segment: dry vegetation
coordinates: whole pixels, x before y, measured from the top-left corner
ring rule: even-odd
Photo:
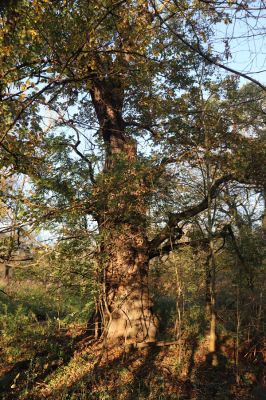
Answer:
[[[154,294],[160,285],[161,297],[157,291],[155,306],[161,322],[161,341],[156,345],[140,349],[128,348],[123,345],[113,348],[107,348],[102,340],[96,341],[86,335],[86,316],[84,312],[85,300],[73,292],[66,293],[50,286],[46,288],[42,285],[32,281],[14,278],[7,286],[3,280],[1,286],[5,293],[1,292],[1,334],[0,344],[1,350],[0,375],[1,399],[5,400],[44,399],[59,400],[106,399],[131,400],[139,399],[222,400],[263,400],[265,393],[263,387],[264,379],[265,345],[263,336],[249,338],[241,333],[237,349],[236,335],[231,326],[231,332],[224,327],[231,322],[234,327],[235,310],[226,310],[223,305],[219,310],[218,366],[212,366],[208,348],[208,341],[201,312],[200,302],[204,294],[204,285],[200,285],[201,270],[192,269],[188,262],[188,269],[183,271],[183,296],[191,296],[182,314],[182,327],[179,338],[170,346],[176,335],[175,288],[173,281],[173,266],[181,268],[177,258],[176,263],[172,261],[165,264],[164,272],[158,279],[158,266],[153,266],[152,284]],[[224,290],[225,282],[218,289]],[[184,251],[188,261],[188,250]]]

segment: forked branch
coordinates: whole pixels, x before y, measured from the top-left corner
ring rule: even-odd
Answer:
[[[178,213],[172,213],[169,215],[169,219],[165,227],[150,241],[149,246],[149,250],[151,255],[155,254],[162,243],[170,240],[173,230],[177,227],[179,222],[195,216],[208,208],[208,196],[206,196],[201,202]],[[232,173],[222,177],[216,180],[211,187],[209,195],[212,200],[219,194],[219,189],[222,184],[234,179]]]

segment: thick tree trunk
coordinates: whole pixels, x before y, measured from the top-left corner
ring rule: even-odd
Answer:
[[[103,320],[103,335],[108,344],[121,342],[126,344],[130,344],[155,341],[157,322],[152,312],[151,301],[148,288],[148,242],[146,236],[146,206],[144,196],[146,189],[136,166],[137,156],[135,142],[125,133],[125,126],[122,116],[123,90],[118,80],[95,79],[91,91],[92,100],[100,126],[100,131],[105,147],[105,165],[102,175],[102,181],[106,183],[106,195],[99,207],[102,211],[99,215],[100,229],[103,242],[102,246],[104,256],[103,266],[104,264],[103,292],[101,297]]]
[[[154,342],[156,334],[157,321],[152,312],[152,306],[148,286],[148,262],[147,241],[141,230],[132,225],[127,224],[119,227],[120,229],[112,232],[113,239],[108,254],[109,258],[105,273],[105,289],[106,311],[107,321],[105,329],[105,336],[108,342],[119,342],[127,344],[133,343]]]

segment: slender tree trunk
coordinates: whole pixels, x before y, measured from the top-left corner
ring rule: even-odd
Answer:
[[[182,283],[181,273],[180,269],[181,265],[180,263],[176,263],[175,267],[176,283],[176,316],[175,329],[176,337],[179,343],[178,350],[178,362],[180,365],[182,358],[182,329],[183,329],[182,325],[183,311],[182,313],[184,306],[184,300],[183,296]]]
[[[205,311],[206,319],[209,320],[211,313],[211,277],[210,258],[210,254],[208,254],[206,259],[205,268]]]
[[[10,279],[11,275],[10,272],[12,267],[8,264],[5,264],[5,268],[4,277],[8,285],[10,283]]]
[[[95,80],[91,92],[92,100],[100,126],[100,130],[105,147],[105,166],[102,175],[102,180],[110,192],[101,199],[99,219],[103,241],[104,270],[102,298],[103,335],[108,344],[120,342],[125,343],[138,343],[155,341],[157,321],[152,312],[151,301],[148,286],[148,243],[146,235],[146,220],[147,210],[143,194],[146,187],[136,168],[137,155],[135,142],[126,135],[124,122],[122,116],[123,93],[119,81]]]
[[[216,266],[214,253],[213,242],[211,239],[210,246],[210,250],[211,254],[210,257],[211,276],[210,295],[210,333],[209,348],[209,352],[213,354],[212,363],[213,366],[217,365],[216,346],[217,342],[216,329]]]
[[[264,235],[266,236],[266,184],[263,189],[263,195],[264,203],[264,207],[262,219],[262,227]]]
[[[215,212],[216,212],[215,205],[212,215],[211,204],[212,206],[211,187],[212,183],[211,182],[211,165],[207,156],[206,161],[206,185],[208,201],[207,216],[207,226],[209,246],[209,254],[207,258],[206,267],[206,306],[207,318],[209,321],[209,344],[208,349],[211,356],[211,363],[214,367],[218,364],[217,353],[216,355],[217,340],[216,329],[217,331],[216,314],[216,263],[214,249],[213,231],[212,233]],[[209,151],[210,149],[209,133],[208,129],[205,129],[205,142],[206,150]],[[205,126],[204,123],[204,118],[203,121],[203,126]]]
[[[235,371],[236,381],[238,385],[240,381],[239,366],[239,339],[240,325],[241,321],[240,319],[239,300],[239,287],[237,284],[236,293],[236,307],[237,305],[236,312],[236,343],[235,348],[236,346],[235,353]]]
[[[209,253],[207,257],[206,264],[206,299],[205,312],[206,318],[209,323],[209,333],[208,331],[209,339],[208,349],[212,356],[212,364],[215,365],[217,357],[216,356],[216,346],[217,342],[216,327],[216,287],[215,289],[216,283],[216,267],[214,251],[213,246],[213,242],[211,239],[209,246]]]

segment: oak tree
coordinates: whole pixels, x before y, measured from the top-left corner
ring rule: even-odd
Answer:
[[[182,206],[178,204],[168,204],[164,201],[166,181],[169,193],[175,182],[176,166],[180,162],[193,164],[195,160],[190,152],[194,142],[202,143],[200,120],[194,116],[203,111],[196,106],[200,85],[206,92],[212,90],[211,79],[217,77],[214,65],[235,72],[213,56],[209,41],[214,23],[228,22],[228,13],[210,1],[151,1],[104,0],[89,2],[85,0],[30,1],[22,0],[1,8],[1,147],[1,164],[31,177],[35,190],[30,206],[32,219],[36,222],[39,217],[62,222],[67,214],[90,217],[92,221],[87,230],[97,230],[100,268],[99,279],[101,287],[99,312],[104,336],[108,342],[142,343],[156,341],[157,319],[153,312],[148,283],[149,261],[161,252],[169,252],[182,234],[180,223],[207,209],[211,200],[218,195],[220,186],[234,178],[226,163],[208,189],[208,193],[194,203],[193,198]],[[223,120],[214,136],[214,149],[223,134],[230,135],[231,125]],[[162,219],[152,224],[161,207],[165,208]]]

